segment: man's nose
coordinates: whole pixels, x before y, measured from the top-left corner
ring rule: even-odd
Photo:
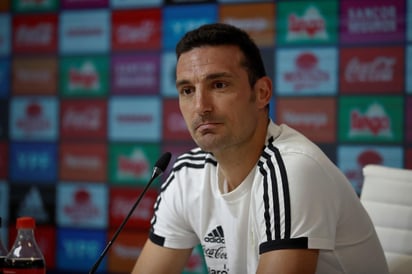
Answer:
[[[209,93],[205,90],[198,90],[196,91],[195,102],[195,108],[198,113],[201,114],[208,112],[211,112],[213,108],[213,100],[210,93]]]

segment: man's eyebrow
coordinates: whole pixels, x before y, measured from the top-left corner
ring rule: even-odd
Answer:
[[[232,78],[233,76],[233,75],[227,72],[220,72],[216,73],[209,74],[203,79],[208,80],[212,80],[224,77],[227,78]],[[189,80],[183,79],[181,80],[176,81],[176,87],[182,86],[183,85],[192,83]]]

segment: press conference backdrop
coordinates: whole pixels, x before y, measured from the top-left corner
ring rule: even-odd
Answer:
[[[373,163],[412,169],[412,0],[280,1],[122,0],[10,0],[0,2],[0,214],[3,218],[2,239],[10,247],[16,234],[14,224],[17,216],[28,215],[35,217],[37,222],[36,237],[44,253],[50,273],[71,273],[88,271],[126,215],[147,181],[157,158],[165,151],[173,152],[172,162],[177,155],[194,146],[179,112],[177,94],[174,83],[175,73],[174,45],[186,31],[205,23],[226,22],[243,28],[249,32],[261,49],[268,74],[273,78],[275,92],[271,105],[271,118],[278,123],[286,123],[302,132],[319,145],[348,177],[358,194],[362,188],[361,168],[366,164]],[[129,221],[101,264],[98,271],[116,273],[130,271],[147,235],[152,209],[161,180],[157,180]],[[186,273],[207,273],[200,245],[194,250],[186,268]]]

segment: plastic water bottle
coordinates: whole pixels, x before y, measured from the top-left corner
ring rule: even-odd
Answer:
[[[2,241],[1,236],[0,234],[0,274],[3,274],[4,261],[7,254],[8,253],[6,248]],[[2,226],[2,219],[0,216],[0,230]]]
[[[35,220],[31,217],[21,217],[17,219],[16,227],[17,229],[17,235],[14,243],[7,255],[5,259],[5,264],[3,270],[4,274],[46,274],[46,266],[44,257],[36,242],[34,233],[35,227]]]

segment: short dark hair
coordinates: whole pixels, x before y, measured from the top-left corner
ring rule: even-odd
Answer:
[[[203,25],[196,29],[187,32],[176,45],[176,56],[179,60],[180,55],[193,49],[198,47],[207,46],[232,45],[239,47],[244,56],[244,60],[242,64],[247,69],[250,84],[252,88],[256,81],[262,77],[266,76],[266,72],[259,48],[248,34],[247,32],[232,25],[221,23],[213,23],[209,24]]]

